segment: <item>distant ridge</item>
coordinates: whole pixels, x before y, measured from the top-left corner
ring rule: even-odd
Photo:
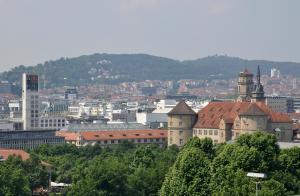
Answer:
[[[104,53],[100,54],[87,55],[71,58],[61,58],[57,60],[51,60],[44,63],[28,67],[22,65],[0,74],[0,80],[7,80],[11,82],[20,83],[21,75],[23,72],[36,73],[40,75],[41,82],[47,87],[52,87],[70,85],[75,86],[87,84],[108,83],[115,83],[129,81],[154,80],[169,80],[190,79],[213,79],[217,78],[222,79],[237,77],[237,74],[246,67],[251,71],[255,72],[256,65],[260,65],[263,73],[269,74],[271,68],[276,67],[284,74],[291,74],[295,76],[300,76],[300,63],[286,62],[277,62],[262,60],[247,60],[235,57],[223,56],[215,55],[193,60],[178,61],[173,59],[143,54],[108,54]]]

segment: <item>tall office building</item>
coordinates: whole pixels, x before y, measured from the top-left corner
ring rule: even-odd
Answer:
[[[24,130],[31,130],[38,129],[39,127],[39,105],[40,107],[39,100],[39,95],[38,91],[39,87],[38,79],[38,75],[34,75],[23,73],[22,84],[22,108],[23,108],[22,112],[23,126]]]

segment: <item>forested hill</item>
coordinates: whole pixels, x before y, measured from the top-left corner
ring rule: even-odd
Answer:
[[[0,79],[19,83],[23,72],[30,73],[36,73],[40,75],[41,82],[45,83],[47,87],[70,85],[74,86],[83,84],[104,83],[114,83],[126,81],[153,80],[167,80],[190,79],[202,79],[225,78],[236,77],[238,73],[246,67],[254,72],[257,65],[261,65],[262,73],[269,73],[272,67],[280,68],[282,74],[292,74],[296,76],[300,76],[300,63],[263,61],[259,60],[246,60],[238,58],[225,56],[211,56],[195,60],[180,61],[171,59],[143,54],[94,54],[92,55],[85,55],[73,58],[62,58],[58,60],[51,60],[44,63],[29,67],[22,65],[14,68],[9,71],[0,74]]]

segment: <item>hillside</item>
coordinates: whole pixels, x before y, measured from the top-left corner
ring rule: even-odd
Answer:
[[[40,74],[41,83],[45,81],[46,87],[69,85],[75,86],[85,84],[108,83],[115,83],[127,81],[154,80],[202,79],[227,78],[236,77],[237,73],[246,67],[254,72],[257,65],[261,65],[262,73],[268,73],[272,67],[276,67],[280,69],[282,74],[292,74],[296,76],[300,76],[300,63],[263,61],[259,60],[244,60],[239,58],[223,56],[211,56],[195,60],[180,61],[171,59],[143,54],[94,54],[71,58],[63,58],[56,60],[51,60],[35,66],[27,67],[22,65],[14,68],[9,71],[0,74],[0,79],[12,82],[20,83],[21,75],[23,72]]]

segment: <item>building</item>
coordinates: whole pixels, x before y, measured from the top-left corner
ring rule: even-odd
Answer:
[[[12,85],[7,81],[0,81],[0,94],[1,94],[4,93],[2,94],[12,93]]]
[[[246,133],[253,133],[258,130],[264,131],[276,134],[279,141],[292,141],[293,134],[292,127],[292,121],[288,115],[286,114],[272,111],[268,106],[261,102],[212,102],[198,113],[198,119],[196,123],[193,128],[193,136],[196,136],[200,138],[210,137],[214,143],[222,143],[231,140],[236,139],[240,135]]]
[[[29,159],[30,157],[29,153],[25,152],[24,150],[12,149],[1,149],[0,147],[0,161],[4,161],[8,159],[10,155],[11,156],[19,156],[23,161]]]
[[[238,79],[238,93],[239,95],[238,100],[241,101],[249,101],[251,97],[253,89],[253,74],[251,73],[246,69],[242,72],[240,72]]]
[[[55,134],[56,130],[38,130],[34,129],[36,130],[16,131],[4,131],[0,132],[0,148],[13,149],[33,149],[38,147],[43,144],[47,144],[52,145],[61,144],[65,143],[64,137],[60,137]]]
[[[78,99],[78,93],[76,89],[77,88],[70,88],[66,90],[65,93],[65,99],[70,101],[74,101],[74,100]]]
[[[193,134],[192,130],[196,120],[197,115],[184,101],[180,101],[168,114],[168,145],[172,145],[174,144],[180,147],[184,145],[193,135]]]
[[[38,83],[38,76],[36,75],[32,75],[24,73],[23,72],[22,85],[22,112],[23,126],[24,130],[29,130],[38,129],[39,127],[39,114],[40,108],[39,110],[40,105],[39,100],[39,91],[38,93],[39,88]]]
[[[280,77],[280,70],[275,68],[272,68],[271,71],[271,78],[275,78],[279,79]]]
[[[274,111],[278,112],[282,112],[287,113],[288,111],[288,99],[287,97],[279,96],[267,96],[266,99],[266,105],[272,109]]]
[[[260,67],[258,66],[257,68],[256,83],[253,87],[252,93],[251,96],[251,102],[265,102],[266,97],[265,99],[263,84],[262,86],[260,78],[261,76],[260,71]]]
[[[208,137],[212,139],[214,143],[221,143],[236,139],[238,137],[242,134],[249,133],[253,133],[258,130],[259,130],[275,134],[279,141],[288,142],[293,141],[293,123],[288,114],[274,111],[267,105],[263,87],[260,81],[260,69],[258,66],[256,78],[256,83],[254,86],[252,79],[253,74],[246,70],[239,74],[238,86],[239,98],[235,101],[211,102],[198,112],[198,116],[193,111],[183,100],[172,110],[168,113],[168,145],[175,144],[179,146],[183,145],[192,137],[204,138]]]
[[[93,145],[98,144],[104,147],[106,146],[118,144],[125,142],[131,142],[137,144],[157,144],[160,146],[166,145],[167,135],[167,130],[112,130],[108,131],[90,131],[80,132],[58,131],[56,136],[60,136],[64,137],[67,143],[75,144],[76,146],[80,146]]]

